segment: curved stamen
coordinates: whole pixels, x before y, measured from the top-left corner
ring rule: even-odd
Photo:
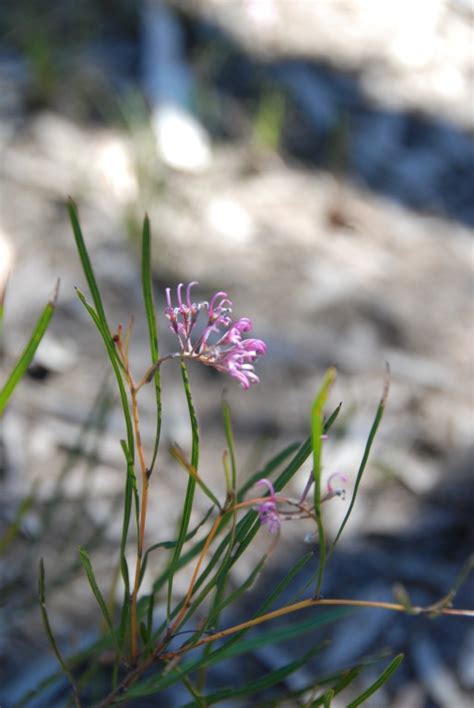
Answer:
[[[188,284],[188,285],[186,289],[186,298],[187,304],[190,309],[192,308],[192,303],[190,297],[191,288],[195,285],[198,285],[198,281],[193,281]]]

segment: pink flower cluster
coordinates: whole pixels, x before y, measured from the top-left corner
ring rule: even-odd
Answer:
[[[257,509],[259,521],[263,525],[267,525],[268,529],[271,534],[275,534],[279,532],[281,524],[280,516],[278,510],[275,492],[273,485],[268,479],[262,477],[256,484],[256,486],[265,486],[269,492],[268,501],[259,503]]]
[[[196,360],[219,371],[225,372],[238,380],[244,389],[248,389],[251,384],[260,382],[254,370],[254,364],[257,359],[266,353],[266,344],[260,339],[242,339],[243,334],[252,330],[252,324],[249,318],[241,318],[233,323],[231,318],[232,304],[225,292],[217,292],[210,301],[193,302],[191,298],[191,289],[198,282],[192,282],[187,285],[183,298],[183,283],[179,284],[176,291],[177,305],[173,307],[170,288],[166,289],[167,306],[165,313],[170,323],[170,329],[177,335],[180,345],[180,353],[184,357]],[[194,341],[191,336],[196,325],[201,310],[207,311],[208,320],[204,329]]]

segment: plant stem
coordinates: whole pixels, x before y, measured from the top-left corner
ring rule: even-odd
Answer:
[[[224,514],[222,513],[217,516],[211,529],[208,535],[196,565],[181,609],[176,619],[167,634],[173,636],[183,620],[189,605],[200,568],[204,560],[210,545],[216,534],[219,526]]]
[[[149,478],[146,466],[144,453],[140,430],[139,412],[137,398],[137,390],[130,375],[130,389],[132,405],[132,413],[137,451],[140,467],[142,479],[142,490],[140,508],[139,530],[137,542],[137,554],[134,583],[131,600],[131,658],[132,664],[135,664],[137,657],[138,623],[137,618],[137,599],[140,581],[141,564],[143,552],[148,500]]]
[[[137,543],[137,553],[134,582],[131,598],[130,618],[131,622],[130,632],[131,650],[131,661],[132,665],[136,664],[138,653],[138,634],[137,601],[140,582],[141,565],[143,553],[148,501],[149,476],[146,464],[140,428],[139,410],[137,396],[143,381],[136,386],[130,370],[128,355],[128,344],[131,327],[131,322],[122,341],[122,327],[119,327],[115,341],[122,360],[131,398],[132,416],[136,447],[141,472],[142,484],[140,503],[140,513]],[[162,360],[157,363],[158,367]]]
[[[326,606],[340,606],[364,608],[373,608],[406,613],[406,607],[399,603],[343,599],[338,598],[330,599],[324,599],[319,598],[300,601],[278,609],[242,623],[214,633],[207,636],[192,645],[186,645],[175,651],[161,654],[162,642],[145,661],[126,676],[118,688],[109,694],[96,708],[103,708],[113,703],[117,696],[121,695],[158,659],[165,661],[170,661],[179,657],[194,649],[252,627],[282,616],[313,607]],[[474,618],[474,610],[443,608],[437,613],[443,615],[470,617]],[[416,606],[411,608],[410,614],[433,614],[433,606],[425,607]]]

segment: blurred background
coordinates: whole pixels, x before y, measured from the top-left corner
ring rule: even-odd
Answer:
[[[122,422],[101,341],[73,290],[84,285],[64,202],[74,196],[112,327],[134,315],[133,362],[138,375],[149,365],[145,320],[142,313],[139,254],[141,224],[146,210],[152,223],[157,305],[162,312],[164,287],[198,279],[201,299],[224,289],[234,302],[234,315],[252,318],[255,335],[268,343],[268,355],[257,365],[261,384],[247,392],[210,369],[195,366],[190,375],[203,438],[201,473],[222,490],[221,458],[225,443],[219,407],[223,390],[233,412],[241,479],[287,444],[307,437],[311,403],[327,365],[339,369],[331,404],[344,403],[338,423],[325,448],[324,473],[343,472],[353,483],[382,387],[386,360],[393,371],[389,404],[357,504],[327,579],[325,595],[390,600],[394,583],[402,582],[416,603],[428,604],[445,595],[473,546],[474,483],[472,474],[473,360],[474,93],[473,8],[469,0],[425,0],[382,3],[375,0],[114,0],[18,0],[0,6],[0,288],[8,281],[1,355],[5,377],[59,276],[62,280],[57,313],[25,381],[20,385],[1,424],[0,457],[1,703],[7,707],[56,666],[49,656],[35,597],[37,558],[45,556],[50,609],[61,645],[70,652],[90,639],[98,618],[76,557],[79,544],[90,548],[99,580],[109,584],[120,530],[120,495],[123,487]],[[390,647],[408,657],[386,690],[366,705],[410,708],[465,707],[474,688],[474,630],[466,620],[401,618],[378,612],[354,615],[336,630],[322,669],[329,672]],[[150,543],[173,534],[186,480],[165,451],[174,440],[189,450],[189,426],[177,369],[172,362],[164,372],[164,446],[151,494]],[[281,578],[289,557],[306,551],[303,525],[288,524],[267,572]],[[153,392],[144,392],[142,419],[147,445],[154,439]],[[348,505],[337,499],[326,509],[326,525],[334,534]],[[257,656],[261,670],[275,669],[289,647]],[[173,351],[175,342],[161,317],[161,352]],[[472,583],[460,592],[457,605],[472,606]],[[196,521],[207,503],[198,498]],[[297,479],[295,494],[306,481]]]

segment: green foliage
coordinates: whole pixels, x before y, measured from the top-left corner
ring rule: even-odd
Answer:
[[[46,331],[53,316],[55,310],[59,286],[58,280],[53,297],[46,305],[39,318],[28,342],[17,362],[0,392],[0,417],[1,417],[14,390],[25,374]],[[1,313],[3,318],[3,303],[2,301]]]
[[[336,421],[341,404],[327,417],[325,411],[336,371],[329,369],[312,405],[308,439],[289,445],[243,481],[239,480],[231,413],[228,403],[223,403],[223,424],[227,448],[224,455],[225,493],[224,499],[199,473],[200,431],[187,368],[183,356],[160,356],[151,265],[151,235],[148,217],[143,221],[141,279],[150,353],[150,367],[136,382],[127,359],[130,330],[123,336],[120,328],[112,337],[101,293],[81,229],[76,207],[71,200],[68,205],[73,232],[92,302],[78,289],[78,295],[103,341],[114,376],[123,414],[126,439],[120,442],[124,456],[123,518],[116,575],[123,583],[123,603],[117,608],[105,599],[97,581],[89,555],[92,541],[79,549],[79,558],[99,609],[104,631],[87,649],[65,659],[56,642],[46,608],[44,566],[41,560],[39,572],[40,608],[49,643],[71,686],[71,698],[79,705],[81,698],[102,691],[96,706],[106,706],[154,695],[181,683],[190,695],[190,706],[212,706],[235,696],[251,703],[272,696],[298,700],[298,705],[331,707],[334,698],[352,683],[366,667],[363,662],[331,676],[315,676],[310,686],[283,695],[281,684],[326,647],[323,635],[329,625],[342,621],[356,601],[327,599],[320,596],[326,566],[352,512],[371,448],[387,402],[388,380],[369,433],[349,507],[328,555],[322,512],[323,505],[329,498],[321,493],[322,438]],[[258,607],[236,625],[237,610],[242,608],[276,543],[247,566],[245,578],[235,583],[235,565],[247,554],[261,529],[259,497],[249,497],[253,484],[265,477],[273,482],[276,504],[292,503],[315,522],[319,540],[313,597],[305,597],[305,587],[297,591],[291,603],[281,604],[315,556],[311,551],[294,560],[282,577],[271,586]],[[183,471],[183,499],[175,538],[144,544],[149,479],[154,469],[157,485],[162,483],[156,466],[162,427],[161,363],[172,358],[180,358],[182,384],[188,412],[191,449],[190,459],[177,445],[170,449]],[[270,671],[216,690],[207,685],[209,670],[239,657],[254,656],[259,650],[299,639],[306,635],[306,649]],[[151,456],[148,464],[141,436],[138,398],[141,388],[152,384],[156,407],[156,424]],[[312,459],[313,500],[297,502],[286,496],[288,486],[308,459]],[[352,708],[361,704],[387,682],[404,657],[398,654],[368,688],[349,704]],[[196,525],[191,526],[197,486],[212,504]],[[22,699],[19,705],[27,705],[60,679],[56,671]],[[471,568],[471,564],[436,611],[444,612]],[[189,581],[187,593],[176,593],[176,576],[186,570]],[[130,542],[135,534],[138,542],[134,577],[129,566]],[[167,607],[157,622],[155,607]],[[15,520],[16,529],[25,510],[21,507]],[[150,592],[140,591],[146,576]],[[409,605],[412,612],[429,611]],[[153,553],[160,562],[149,562]],[[380,608],[384,603],[365,603]],[[305,611],[295,620],[294,612]],[[403,611],[404,605],[389,608]]]

